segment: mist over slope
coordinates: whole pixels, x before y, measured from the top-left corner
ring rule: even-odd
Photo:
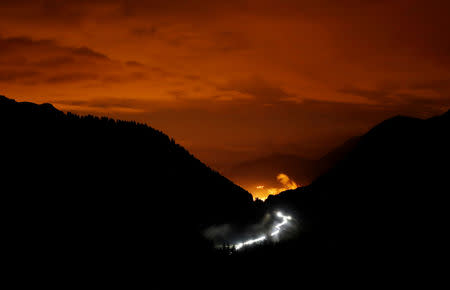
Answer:
[[[0,96],[0,130],[2,137],[0,148],[4,172],[1,177],[3,196],[11,199],[8,226],[14,233],[8,236],[13,244],[22,248],[20,255],[44,253],[49,257],[60,256],[67,260],[84,258],[91,261],[95,257],[112,258],[108,255],[113,250],[115,259],[137,255],[141,258],[150,254],[155,258],[154,248],[168,256],[188,253],[194,255],[210,251],[211,247],[201,234],[202,230],[210,225],[232,222],[241,222],[254,215],[254,206],[251,195],[202,163],[163,133],[143,124],[89,116],[79,116],[59,111],[49,104],[22,103]]]

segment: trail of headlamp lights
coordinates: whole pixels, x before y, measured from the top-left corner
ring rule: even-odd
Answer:
[[[271,237],[276,236],[279,234],[282,229],[283,226],[287,224],[290,219],[291,221],[291,216],[286,216],[281,213],[282,212],[278,212],[276,213],[277,217],[281,218],[282,220],[281,222],[275,225],[271,233],[270,234]],[[267,235],[263,235],[255,239],[251,239],[244,242],[237,243],[235,246],[236,250],[238,250],[245,246],[246,246],[261,242],[267,239]]]

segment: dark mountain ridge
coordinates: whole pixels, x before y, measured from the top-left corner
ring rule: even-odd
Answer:
[[[202,230],[211,225],[244,220],[255,216],[255,207],[250,194],[205,165],[163,133],[143,124],[89,116],[79,116],[59,111],[49,104],[22,103],[0,96],[0,122],[2,162],[2,193],[9,201],[8,225],[13,234],[8,235],[17,249],[17,255],[45,253],[49,258],[59,256],[67,261],[83,259],[112,259],[109,252],[114,250],[114,259],[120,261],[133,257],[156,259],[155,248],[166,256],[199,255],[212,250],[212,246],[202,237]]]

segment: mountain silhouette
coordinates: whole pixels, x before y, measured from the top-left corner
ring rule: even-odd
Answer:
[[[213,246],[203,238],[202,232],[206,227],[216,224],[239,222],[255,216],[255,207],[250,194],[208,167],[163,133],[143,124],[89,116],[80,116],[59,111],[49,104],[38,105],[33,103],[19,102],[0,96],[0,122],[2,162],[2,180],[3,196],[9,200],[7,217],[9,232],[5,241],[14,246],[16,257],[39,255],[45,256],[45,260],[57,259],[71,262],[75,265],[84,261],[101,261],[105,264],[129,263],[149,259],[154,260],[158,257],[208,256]]]
[[[356,265],[376,265],[380,262],[387,268],[397,265],[412,267],[422,266],[447,253],[448,239],[446,230],[449,220],[448,202],[449,186],[450,111],[442,115],[425,120],[414,118],[399,116],[384,121],[359,138],[353,150],[349,153],[331,169],[314,181],[311,185],[282,193],[268,198],[267,206],[278,208],[288,208],[303,220],[303,232],[300,238],[289,245],[289,255],[305,255],[327,257],[333,257],[342,264],[351,261]]]
[[[250,265],[243,262],[269,263],[289,260],[303,269],[326,265],[336,272],[348,264],[361,268],[408,269],[433,263],[436,257],[448,257],[448,243],[447,230],[449,219],[448,203],[449,185],[450,112],[426,120],[399,116],[384,121],[362,136],[353,139],[322,158],[334,164],[307,186],[269,197],[265,203],[253,202],[250,194],[201,162],[163,133],[143,124],[61,112],[51,105],[19,102],[0,96],[0,121],[2,164],[1,182],[5,211],[4,243],[17,264],[26,261],[36,268],[48,263],[76,268],[102,269],[127,268],[131,271],[147,269],[149,264],[168,267],[185,262],[212,266],[231,261],[242,266]],[[296,234],[277,243],[246,248],[232,255],[223,256],[204,236],[205,229],[217,225],[232,225],[244,228],[259,221],[264,214],[275,210],[281,210],[293,216],[299,226]]]

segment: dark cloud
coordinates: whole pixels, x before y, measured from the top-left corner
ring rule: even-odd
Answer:
[[[127,60],[126,65],[133,67],[141,67],[145,65],[137,61],[128,61]]]
[[[234,52],[244,50],[250,49],[251,45],[250,41],[244,34],[237,32],[226,31],[222,31],[214,35],[215,42],[210,49],[217,50],[224,53]]]
[[[60,57],[51,57],[39,60],[33,62],[32,65],[42,67],[48,67],[52,68],[65,66],[68,65],[72,65],[76,63],[76,61],[74,57],[68,56],[62,56]]]
[[[28,84],[35,85],[44,83],[53,84],[64,84],[90,82],[96,81],[104,83],[124,82],[144,80],[148,78],[147,72],[143,71],[133,71],[132,68],[143,68],[145,71],[145,66],[138,62],[134,61],[129,61],[125,63],[125,67],[130,67],[130,70],[124,70],[120,61],[114,61],[104,54],[85,46],[76,47],[64,46],[52,40],[36,40],[29,37],[20,37],[0,38],[0,63],[4,66],[0,71],[0,81],[13,81],[18,82],[22,81]]]
[[[437,79],[433,80],[427,80],[415,82],[410,85],[410,88],[416,90],[432,90],[438,92],[446,93],[450,93],[450,84],[450,79]]]
[[[386,111],[399,112],[399,113],[423,116],[430,116],[443,110],[450,105],[450,95],[443,95],[439,97],[435,96],[425,95],[421,92],[417,92],[419,89],[420,91],[427,90],[441,92],[447,88],[447,83],[444,81],[431,81],[429,82],[418,82],[408,86],[390,86],[391,90],[377,89],[372,90],[355,88],[349,88],[338,90],[339,93],[347,94],[362,97],[374,102],[374,107],[379,107]],[[412,88],[413,92],[404,92],[404,91]]]
[[[108,60],[110,59],[105,55],[101,53],[95,51],[87,47],[80,47],[78,48],[72,48],[72,52],[77,55],[82,56],[96,58]]]
[[[171,90],[167,92],[176,99],[180,100],[184,99],[185,100],[187,95],[189,94],[186,91],[182,90]]]
[[[152,102],[129,98],[109,97],[98,97],[88,100],[61,100],[55,101],[55,105],[67,105],[75,107],[78,107],[86,109],[101,109],[102,112],[105,109],[117,108],[128,109],[135,109],[145,107]]]
[[[141,27],[132,29],[131,32],[134,35],[141,37],[151,37],[155,36],[158,30],[156,26],[153,26],[149,27]]]
[[[23,81],[27,81],[35,77],[40,75],[39,72],[35,71],[25,70],[20,71],[10,70],[4,70],[0,69],[0,82],[12,82]]]
[[[49,26],[56,25],[64,27],[73,26],[80,26],[85,19],[95,10],[105,5],[109,5],[113,6],[110,1],[94,0],[87,1],[85,0],[68,0],[64,1],[54,0],[17,0],[13,1],[0,1],[0,16],[4,19],[12,19],[25,23],[34,23],[39,22],[40,25],[45,25]],[[99,9],[100,17],[102,9]]]
[[[102,81],[108,83],[113,83],[128,82],[139,81],[148,79],[148,74],[144,72],[130,72],[132,73],[112,74],[106,74],[106,75],[102,77]]]
[[[266,104],[273,104],[283,102],[289,102],[298,97],[293,94],[287,93],[286,91],[279,87],[271,84],[259,77],[252,77],[251,79],[230,81],[229,83],[223,86],[219,86],[219,89],[223,91],[234,91],[251,96],[255,102]]]
[[[347,94],[362,97],[372,101],[381,102],[388,100],[387,96],[388,97],[392,92],[391,92],[384,90],[377,90],[363,89],[352,87],[348,87],[350,88],[346,88],[338,90],[339,93]]]
[[[34,63],[43,65],[50,64],[55,64],[72,63],[76,61],[95,61],[112,62],[106,55],[84,46],[78,47],[72,47],[60,45],[56,41],[47,39],[34,39],[30,37],[14,37],[4,38],[0,37],[0,53],[1,51],[0,59],[7,59],[13,57],[25,57],[33,59]]]
[[[28,37],[17,37],[3,38],[2,39],[0,35],[0,52],[5,53],[10,53],[14,52],[21,51],[25,48],[28,49],[39,49],[57,46],[53,40],[34,40]]]
[[[73,72],[72,73],[60,74],[53,76],[52,76],[46,80],[46,82],[55,84],[56,83],[80,82],[83,81],[97,80],[100,77],[96,74],[92,73],[86,73],[78,72],[80,73]]]
[[[444,97],[433,97],[422,95],[413,94],[407,93],[400,93],[395,95],[397,99],[400,104],[398,105],[408,106],[416,108],[420,108],[424,110],[433,111],[445,111],[450,105],[450,96],[448,95]]]
[[[62,53],[71,54],[75,56],[81,56],[90,58],[108,60],[107,56],[103,54],[84,46],[78,47],[73,47],[65,46],[58,44],[55,40],[47,39],[34,39],[30,37],[23,36],[19,37],[0,37],[0,51],[3,53],[9,53],[11,54],[23,52],[25,50],[29,51],[36,50],[39,52],[46,51],[53,53],[57,53],[58,52]]]

